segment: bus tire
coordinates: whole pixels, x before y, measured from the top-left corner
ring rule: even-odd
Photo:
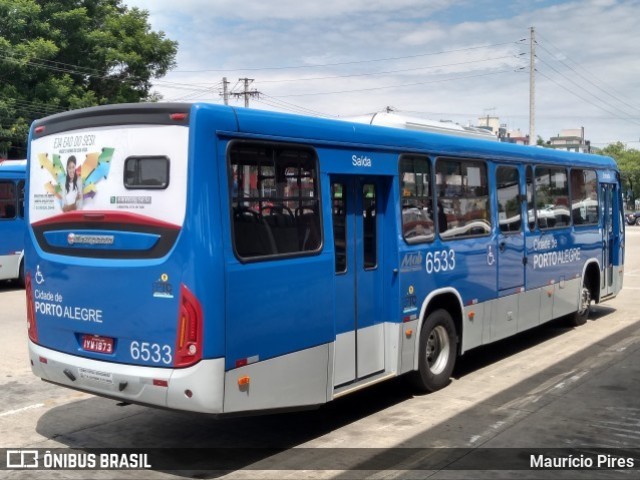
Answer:
[[[588,283],[587,285],[586,278],[583,282],[580,292],[579,302],[577,311],[574,314],[570,316],[570,325],[575,327],[580,326],[585,324],[588,318],[590,311],[591,297],[591,293]]]
[[[24,259],[22,259],[19,267],[18,278],[18,285],[23,288],[25,287],[25,282]]]
[[[420,334],[419,343],[419,349],[418,370],[411,373],[410,379],[416,389],[422,392],[433,392],[443,388],[451,382],[451,375],[455,364],[457,353],[457,335],[453,319],[447,310],[439,309],[432,312],[425,321]]]

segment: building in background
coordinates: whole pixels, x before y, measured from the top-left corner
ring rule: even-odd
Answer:
[[[590,153],[590,141],[585,140],[584,127],[562,130],[558,136],[550,138],[546,145],[549,147],[558,150],[562,150],[586,153]]]
[[[520,131],[519,129],[507,130],[506,126],[504,126],[503,129],[505,131],[505,135],[499,139],[504,142],[517,144],[522,145],[529,145],[529,136]]]
[[[501,126],[500,124],[499,117],[495,116],[486,115],[478,118],[478,122],[477,127],[491,131],[494,135],[498,135]]]

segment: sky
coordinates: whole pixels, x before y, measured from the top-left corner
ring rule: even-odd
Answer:
[[[437,120],[450,120],[465,125],[478,125],[478,117],[496,116],[510,129],[529,133],[530,75],[530,27],[535,30],[535,135],[547,140],[564,130],[585,127],[585,137],[597,148],[620,140],[630,148],[640,148],[640,0],[515,0],[507,1],[465,0],[242,0],[124,0],[125,5],[148,10],[151,27],[179,43],[176,68],[154,83],[154,90],[163,96],[163,101],[204,101],[222,103],[222,77],[226,77],[233,92],[242,92],[241,78],[254,79],[249,88],[261,94],[250,99],[250,107],[310,115],[342,118],[378,112],[390,107],[402,114]],[[229,105],[244,106],[244,98],[232,96]]]

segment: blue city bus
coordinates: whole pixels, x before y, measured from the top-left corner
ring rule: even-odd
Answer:
[[[17,280],[20,285],[24,286],[24,240],[25,236],[24,201],[26,166],[26,160],[0,160],[0,281],[7,280]]]
[[[29,350],[33,372],[45,381],[129,403],[216,414],[314,407],[383,380],[404,375],[421,391],[434,391],[448,385],[457,356],[563,316],[574,326],[586,322],[591,304],[613,298],[623,286],[624,228],[619,171],[611,158],[437,134],[200,103],[177,103],[104,106],[62,113],[36,121],[30,130],[26,262]]]

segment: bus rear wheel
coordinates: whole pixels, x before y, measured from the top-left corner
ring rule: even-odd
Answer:
[[[590,311],[591,297],[591,293],[590,289],[585,280],[581,288],[580,293],[580,297],[578,306],[578,310],[570,317],[570,326],[580,326],[585,324],[588,318]]]
[[[457,354],[457,336],[453,320],[449,312],[442,308],[431,313],[427,318],[421,330],[419,341],[419,353],[418,370],[412,373],[410,378],[414,386],[421,392],[433,392],[447,386],[450,382],[450,378],[454,367]]]
[[[23,288],[25,287],[25,282],[24,259],[22,259],[19,268],[18,285]]]

